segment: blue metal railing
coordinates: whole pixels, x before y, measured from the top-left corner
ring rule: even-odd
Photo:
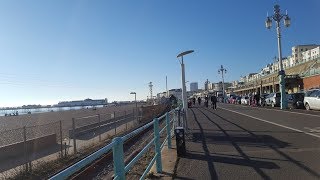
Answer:
[[[114,179],[125,180],[125,175],[133,166],[150,148],[153,143],[155,147],[155,155],[147,167],[140,179],[144,179],[147,174],[150,170],[154,163],[156,163],[156,170],[158,173],[162,173],[161,150],[167,142],[168,148],[172,147],[171,143],[171,139],[173,132],[173,128],[171,128],[171,124],[173,124],[174,118],[170,118],[170,113],[174,113],[176,109],[168,112],[158,118],[156,118],[151,122],[125,135],[121,137],[115,137],[110,144],[102,148],[78,162],[71,166],[65,169],[49,179],[51,180],[66,179],[71,176],[102,156],[103,154],[108,153],[112,148],[113,155],[114,175]],[[154,138],[125,166],[124,158],[123,143],[130,138],[138,134],[148,128],[153,126],[154,131]],[[160,135],[166,130],[166,137],[161,145],[160,143]],[[165,118],[165,125],[160,131],[159,121]]]

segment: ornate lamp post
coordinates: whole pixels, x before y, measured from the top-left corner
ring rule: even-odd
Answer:
[[[268,16],[265,22],[267,30],[268,29],[270,29],[272,25],[272,18],[276,23],[277,34],[278,44],[278,52],[280,67],[279,75],[279,79],[281,98],[281,109],[285,109],[288,107],[286,95],[285,90],[285,81],[284,76],[285,78],[285,72],[283,68],[282,58],[281,39],[280,22],[283,18],[285,27],[289,27],[290,25],[290,19],[287,13],[285,14],[281,14],[279,5],[275,5],[274,8],[274,15],[270,16]]]

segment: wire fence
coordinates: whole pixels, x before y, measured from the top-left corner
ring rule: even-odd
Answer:
[[[167,110],[165,105],[158,105],[160,106],[146,107],[124,111],[115,112],[106,114],[101,113],[83,117],[75,117],[70,120],[72,122],[59,121],[47,124],[29,126],[25,126],[20,128],[2,131],[0,129],[0,179],[13,176],[17,170],[29,172],[40,163],[52,161],[79,153],[81,154],[85,154],[97,148],[102,144],[109,141],[114,137],[129,132],[145,123],[149,120]]]

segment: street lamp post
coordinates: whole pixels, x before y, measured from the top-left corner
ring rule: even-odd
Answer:
[[[137,108],[137,103],[136,96],[136,92],[132,92],[129,94],[134,94],[135,96],[135,100],[136,110]]]
[[[270,16],[268,16],[265,22],[267,30],[268,29],[270,29],[272,25],[272,19],[276,22],[278,49],[279,62],[280,64],[279,79],[281,98],[281,109],[287,109],[288,106],[287,103],[286,95],[285,90],[285,81],[284,76],[285,78],[285,72],[283,68],[282,57],[281,41],[280,22],[283,18],[285,27],[289,27],[290,25],[290,19],[287,13],[285,14],[281,14],[279,5],[275,5],[274,8],[274,15]]]
[[[218,73],[220,74],[221,72],[222,78],[222,84],[223,98],[223,102],[225,102],[225,95],[224,80],[224,75],[227,71],[223,66],[222,64],[219,70],[218,68]]]
[[[177,56],[177,58],[181,57],[181,63],[180,61],[181,66],[182,82],[182,94],[183,108],[185,111],[186,119],[188,119],[187,110],[188,109],[187,100],[186,86],[185,75],[185,68],[184,64],[183,57],[184,56],[186,55],[194,52],[194,50],[188,50],[190,51],[186,51],[181,53]]]

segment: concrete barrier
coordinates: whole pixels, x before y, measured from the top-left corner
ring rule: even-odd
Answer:
[[[50,134],[52,135],[48,135],[32,139],[26,141],[26,146],[27,154],[31,154],[31,153],[40,151],[57,144],[56,141],[56,134]],[[24,156],[25,146],[24,142],[22,141],[23,142],[19,142],[12,144],[0,147],[0,160],[4,160],[9,158],[22,157]]]

